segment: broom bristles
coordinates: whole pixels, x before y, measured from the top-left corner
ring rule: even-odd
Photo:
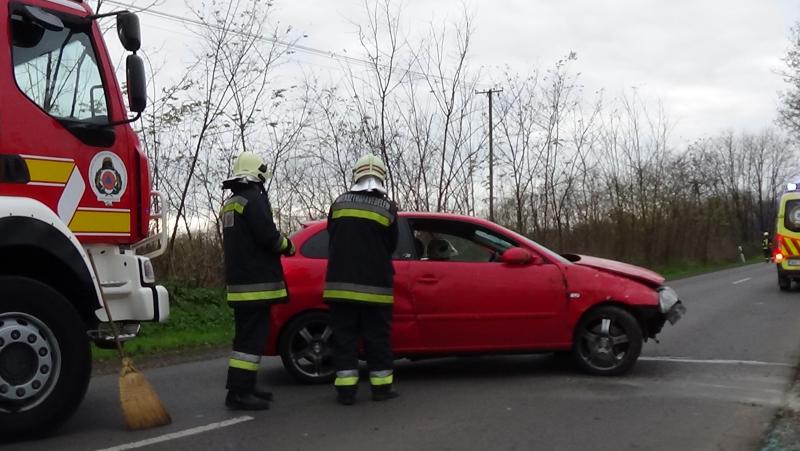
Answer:
[[[119,381],[121,408],[126,426],[132,430],[144,429],[166,425],[171,423],[171,418],[154,389],[143,375],[136,370],[131,359],[126,357],[123,358]]]

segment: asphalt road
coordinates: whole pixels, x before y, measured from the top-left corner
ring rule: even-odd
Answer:
[[[295,385],[274,357],[262,364],[261,383],[277,393],[273,409],[255,414],[225,411],[223,405],[226,359],[217,359],[150,370],[146,374],[168,407],[175,421],[168,427],[132,433],[124,430],[118,409],[116,375],[93,378],[85,403],[56,437],[39,441],[1,445],[14,450],[64,450],[129,449],[155,439],[146,449],[165,450],[363,450],[529,450],[533,449],[556,450],[718,450],[757,449],[763,434],[784,397],[800,357],[800,292],[778,292],[774,267],[765,264],[743,267],[670,283],[686,301],[689,312],[676,326],[666,327],[658,342],[645,344],[642,358],[632,372],[621,378],[599,378],[580,374],[547,355],[442,359],[419,362],[399,361],[397,375],[400,398],[386,403],[370,403],[363,380],[360,402],[351,408],[336,405],[331,387]]]

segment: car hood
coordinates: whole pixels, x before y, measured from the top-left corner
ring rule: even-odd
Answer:
[[[621,276],[638,281],[655,288],[660,286],[664,283],[665,278],[656,272],[637,266],[613,260],[575,254],[564,254],[563,257],[576,264]]]

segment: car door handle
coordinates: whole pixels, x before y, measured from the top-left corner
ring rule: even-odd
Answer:
[[[418,280],[419,283],[428,284],[434,284],[438,282],[438,278],[434,276],[430,275],[421,276]]]

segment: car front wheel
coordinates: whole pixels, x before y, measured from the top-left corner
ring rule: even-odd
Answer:
[[[333,362],[333,350],[332,329],[330,325],[330,316],[327,312],[315,311],[303,314],[294,319],[284,328],[279,344],[279,352],[285,369],[297,380],[306,383],[331,383],[335,376],[335,370]]]
[[[632,314],[622,308],[611,306],[603,306],[590,311],[584,315],[575,330],[572,355],[578,366],[585,371],[595,375],[614,376],[623,374],[632,368],[640,354],[643,342],[641,327]]]

